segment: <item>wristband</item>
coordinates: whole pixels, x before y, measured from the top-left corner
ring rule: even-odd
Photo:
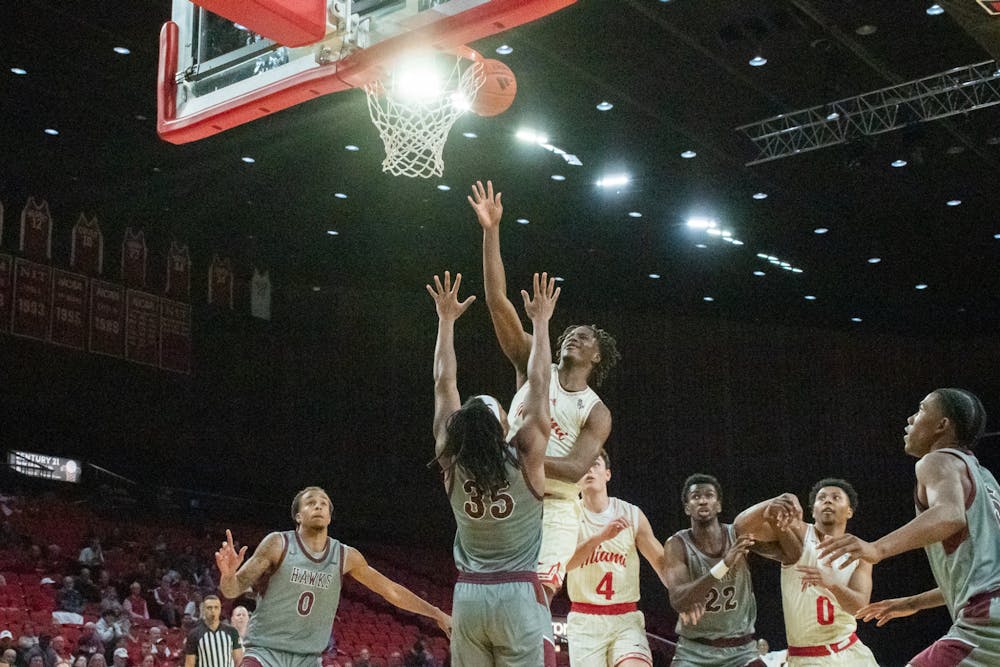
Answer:
[[[725,564],[724,560],[721,560],[713,566],[710,570],[711,575],[718,580],[721,580],[725,577],[729,570],[729,566]]]

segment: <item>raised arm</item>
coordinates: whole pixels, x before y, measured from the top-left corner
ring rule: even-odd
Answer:
[[[682,540],[675,535],[668,539],[665,545],[665,567],[661,578],[666,580],[671,606],[679,613],[687,612],[702,602],[710,589],[719,583],[720,579],[715,577],[711,571],[692,581]],[[737,540],[726,552],[722,560],[727,570],[745,558],[747,552],[753,543],[753,537],[746,534],[738,536]]]
[[[505,271],[500,251],[499,225],[503,210],[501,201],[502,193],[494,193],[492,181],[488,181],[485,188],[478,180],[472,187],[473,196],[467,197],[483,230],[483,267],[486,301],[501,349],[514,366],[517,376],[517,387],[521,386],[526,378],[531,341],[523,327],[513,303],[508,298]]]
[[[438,276],[434,275],[434,288],[430,284],[425,286],[434,301],[439,320],[437,339],[435,349],[433,371],[435,391],[435,411],[433,425],[436,455],[440,455],[446,440],[446,428],[448,417],[460,408],[460,398],[457,386],[457,363],[454,345],[454,323],[475,300],[476,296],[471,296],[461,303],[457,300],[462,275],[457,273],[452,286],[450,272],[445,271],[443,284]]]
[[[586,560],[603,542],[614,538],[623,530],[629,528],[629,522],[625,516],[618,516],[607,524],[600,532],[592,536],[586,540],[578,543],[576,548],[572,556],[566,566],[567,571],[580,567]]]
[[[399,608],[428,617],[435,621],[442,630],[450,636],[451,630],[451,617],[438,608],[419,597],[408,589],[392,581],[370,566],[360,552],[353,548],[347,546],[344,569],[344,573],[349,575],[365,587],[381,596],[389,603]]]
[[[945,605],[945,600],[939,587],[916,595],[900,598],[890,599],[868,604],[855,612],[855,617],[869,623],[872,619],[877,621],[876,626],[881,627],[893,619],[909,616],[921,610]]]
[[[570,483],[579,481],[596,459],[610,434],[612,425],[611,411],[602,402],[598,402],[593,408],[569,453],[564,457],[546,457],[545,468],[547,477]]]
[[[524,422],[517,434],[518,446],[524,454],[530,481],[535,489],[544,488],[544,456],[551,427],[551,420],[548,405],[549,393],[551,354],[548,325],[561,290],[555,286],[555,280],[548,277],[547,273],[533,275],[533,296],[529,296],[525,289],[521,291],[525,309],[533,324],[533,332],[527,370],[528,388],[524,404]]]
[[[278,565],[284,550],[284,539],[280,533],[271,533],[259,544],[252,557],[244,563],[244,557],[248,547],[244,546],[237,553],[231,532],[227,529],[226,534],[227,538],[215,555],[216,563],[220,572],[219,590],[226,598],[233,599],[254,588],[263,576],[273,571]]]
[[[841,568],[856,560],[864,560],[874,565],[887,558],[945,540],[966,527],[965,506],[966,485],[965,476],[966,470],[964,462],[952,455],[940,452],[933,452],[923,457],[916,465],[918,489],[925,489],[927,510],[903,526],[871,543],[867,542],[849,534],[823,541],[820,546],[819,557],[834,562],[846,553],[850,556],[842,562]]]
[[[638,550],[653,568],[663,584],[667,587],[667,581],[665,575],[665,565],[666,561],[664,547],[655,536],[646,515],[639,511],[639,523],[636,530],[635,542]]]
[[[796,495],[789,493],[785,493],[756,504],[740,513],[733,522],[738,535],[749,534],[754,535],[755,543],[751,550],[759,555],[778,561],[786,565],[796,563],[801,557],[806,526],[802,520],[802,510]]]

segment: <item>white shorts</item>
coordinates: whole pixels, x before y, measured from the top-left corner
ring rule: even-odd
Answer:
[[[644,616],[639,610],[622,614],[602,615],[570,612],[567,621],[567,634],[569,645],[570,666],[575,667],[613,667],[627,658],[642,660],[652,665],[652,657],[645,631]]]
[[[878,663],[869,648],[859,640],[845,650],[822,656],[787,656],[787,667],[879,667]]]
[[[539,552],[537,572],[541,583],[553,591],[557,591],[562,587],[566,574],[566,567],[576,548],[579,530],[578,502],[576,500],[544,497],[543,516],[542,541]]]

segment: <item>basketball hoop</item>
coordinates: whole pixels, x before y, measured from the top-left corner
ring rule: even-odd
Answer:
[[[387,155],[382,164],[383,171],[395,175],[426,178],[442,176],[443,170],[443,149],[455,120],[469,109],[484,81],[482,63],[477,59],[469,58],[467,54],[441,57],[455,58],[449,72],[430,92],[427,86],[405,84],[402,66],[397,66],[384,78],[373,81],[365,85],[370,114],[384,144]]]

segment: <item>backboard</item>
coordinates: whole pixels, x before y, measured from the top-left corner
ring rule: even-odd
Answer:
[[[197,140],[323,95],[361,86],[381,76],[397,57],[415,50],[453,51],[468,43],[543,17],[577,1],[573,0],[294,0],[204,0],[209,5],[228,13],[226,19],[186,0],[173,0],[172,18],[161,30],[158,75],[158,134],[166,141],[179,144]],[[261,5],[297,5],[314,7],[316,2],[325,3],[325,34],[316,41],[299,46],[280,45],[276,39],[297,43],[319,33],[315,12],[298,22],[262,12]]]

